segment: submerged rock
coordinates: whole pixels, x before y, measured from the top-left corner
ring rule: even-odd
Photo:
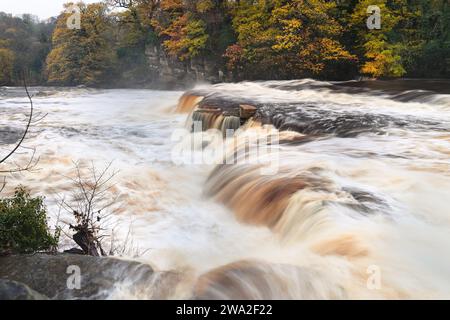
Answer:
[[[0,257],[0,279],[20,282],[33,289],[53,299],[165,299],[171,297],[179,279],[178,274],[171,272],[155,272],[151,266],[137,262],[121,260],[113,258],[95,257],[63,254],[54,256],[38,254],[36,255],[23,255],[4,257]],[[79,286],[77,289],[77,277],[79,271]]]
[[[6,126],[7,127],[0,127],[0,145],[4,145],[13,144],[19,141],[19,140],[23,134],[23,129],[19,129]]]
[[[0,279],[0,300],[47,300],[49,299],[45,296],[30,288],[25,284],[14,281]]]

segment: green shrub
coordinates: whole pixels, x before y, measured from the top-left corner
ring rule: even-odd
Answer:
[[[42,251],[50,252],[56,250],[58,244],[60,231],[58,228],[54,234],[50,230],[47,221],[47,213],[42,197],[38,197],[32,198],[27,190],[22,187],[17,188],[13,197],[0,200],[0,254],[32,253]]]

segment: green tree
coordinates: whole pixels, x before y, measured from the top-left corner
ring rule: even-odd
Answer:
[[[159,46],[159,41],[151,22],[159,7],[159,0],[135,0],[131,1],[115,0],[108,0],[110,7],[122,9],[112,13],[114,24],[115,49],[117,54],[116,69],[122,84],[127,85],[140,84],[152,81],[152,71],[149,65],[146,54],[147,46],[152,45]]]
[[[355,45],[356,49],[361,57],[361,73],[374,77],[400,77],[406,73],[401,54],[405,47],[407,42],[403,28],[405,20],[413,18],[413,13],[409,10],[406,0],[360,0],[356,6],[350,18],[350,22],[353,27],[352,31],[358,36]],[[376,6],[380,9],[381,29],[369,29],[366,22],[371,13],[366,12],[370,6]]]
[[[3,48],[0,48],[0,85],[10,84],[12,80],[13,75],[14,61],[14,54],[11,50]]]
[[[59,238],[59,229],[53,235],[48,226],[46,209],[43,203],[43,198],[39,197],[32,198],[28,191],[23,188],[18,188],[13,197],[0,200],[0,254],[11,253],[32,253],[40,251],[55,251],[58,244]]]
[[[403,53],[407,75],[417,77],[431,77],[435,78],[442,77],[450,77],[450,5],[448,1],[444,0],[416,0],[410,2],[409,6],[415,13],[415,20],[409,20],[408,32],[409,38],[408,48]]]
[[[27,14],[17,17],[0,12],[0,48],[6,49],[13,53],[14,58],[12,74],[8,76],[8,83],[12,85],[22,85],[23,75],[25,75],[29,84],[39,84],[45,81],[43,70],[45,60],[47,55],[50,50],[51,43],[50,38],[54,25],[52,20],[45,22],[40,22],[37,17]]]

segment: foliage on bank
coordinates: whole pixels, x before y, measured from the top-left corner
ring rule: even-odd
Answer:
[[[0,254],[16,254],[55,251],[58,245],[59,239],[59,230],[52,232],[48,226],[47,217],[47,211],[42,197],[32,197],[26,189],[19,187],[15,192],[13,197],[0,199]]]
[[[158,48],[170,58],[189,65],[203,59],[225,74],[227,80],[258,79],[287,79],[305,77],[332,79],[346,79],[360,75],[379,78],[412,77],[444,78],[450,76],[450,7],[447,0],[270,0],[109,0],[103,3],[79,4],[81,11],[81,29],[68,30],[66,22],[71,13],[63,13],[54,21],[39,23],[26,16],[22,19],[0,14],[0,83],[17,83],[19,69],[24,69],[43,82],[62,85],[101,85],[119,83],[144,83],[149,81],[150,68],[146,54],[148,48]],[[374,5],[380,7],[381,29],[368,29],[366,23],[369,14],[367,8]],[[20,53],[32,47],[24,58]],[[50,44],[48,39],[50,30],[53,30]],[[119,7],[123,10],[112,10]]]

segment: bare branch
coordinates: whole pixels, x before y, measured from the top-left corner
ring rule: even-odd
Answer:
[[[25,139],[27,135],[32,122],[33,116],[33,110],[34,110],[33,106],[33,102],[30,93],[29,93],[25,78],[24,79],[24,85],[27,96],[30,102],[30,113],[26,127],[24,132],[21,138],[14,148],[3,158],[0,160],[0,164],[4,162],[12,156],[17,150],[21,145]]]
[[[3,180],[0,187],[0,193],[3,191],[6,185],[6,177],[3,177]]]
[[[61,205],[62,208],[72,214],[75,219],[75,224],[69,227],[76,233],[71,237],[80,247],[83,250],[84,254],[97,256],[106,254],[103,249],[103,240],[111,236],[107,233],[112,215],[112,211],[109,211],[119,198],[118,194],[111,201],[106,193],[112,190],[111,182],[118,172],[114,171],[111,173],[112,161],[101,171],[96,169],[93,162],[90,167],[84,167],[79,163],[74,162],[75,178],[67,177],[74,185],[75,189],[69,202],[63,198]]]

